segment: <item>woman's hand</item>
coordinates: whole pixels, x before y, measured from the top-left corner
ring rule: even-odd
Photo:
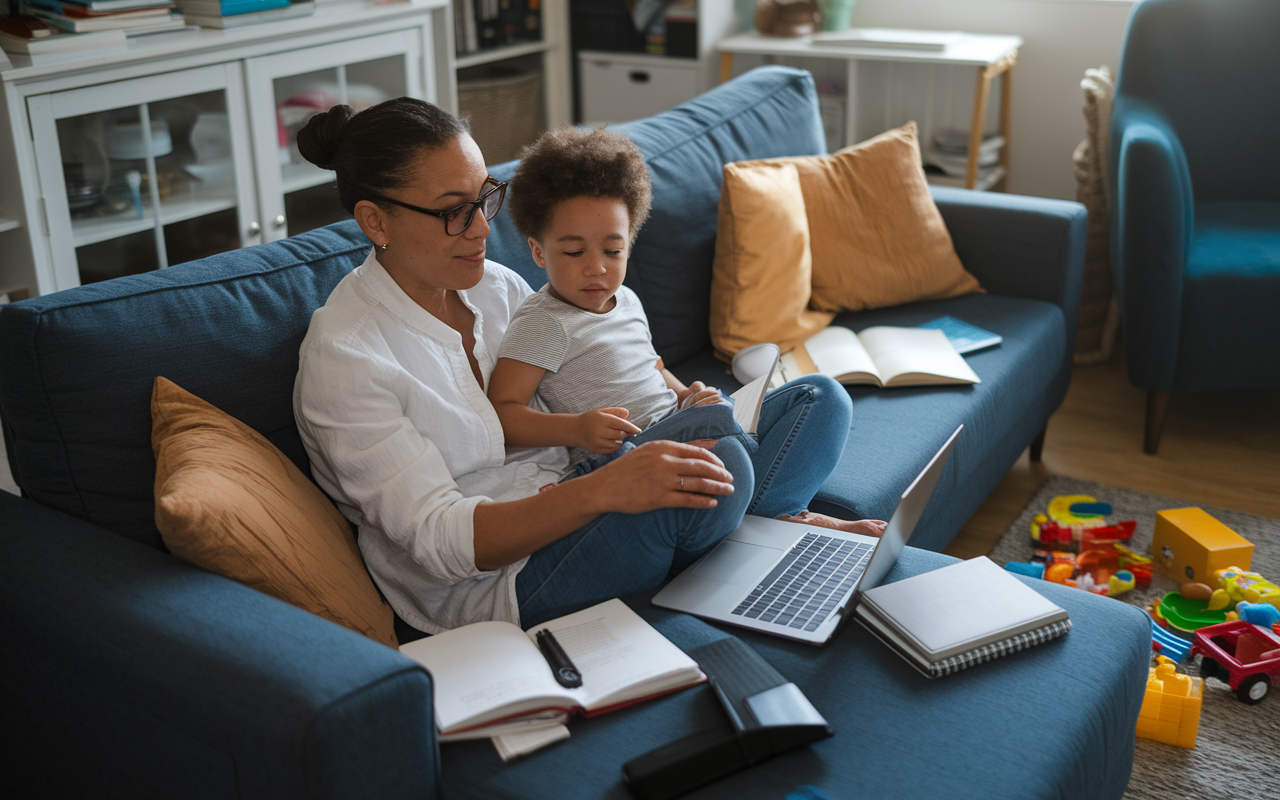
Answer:
[[[681,391],[677,391],[678,409],[682,410],[696,406],[713,404],[724,400],[717,388],[705,386],[702,381],[696,381]]]
[[[595,485],[592,492],[598,498],[600,513],[613,512],[635,514],[662,508],[680,507],[709,509],[717,506],[716,496],[726,496],[734,492],[733,477],[716,455],[709,450],[678,442],[656,441],[643,444],[630,453],[571,483],[592,481]]]
[[[607,455],[614,453],[629,435],[640,433],[641,429],[628,421],[629,413],[626,408],[603,408],[581,413],[576,416],[575,424],[576,432],[576,445],[593,453]]]

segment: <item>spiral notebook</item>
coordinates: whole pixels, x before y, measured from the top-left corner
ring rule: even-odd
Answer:
[[[1067,612],[983,556],[865,591],[854,615],[859,623],[928,678],[940,677],[1056,639],[1070,631],[1072,625]]]

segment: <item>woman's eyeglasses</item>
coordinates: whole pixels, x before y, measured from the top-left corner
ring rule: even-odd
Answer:
[[[390,198],[380,194],[371,193],[374,200],[391,204],[444,220],[446,233],[452,236],[462,235],[472,223],[477,210],[481,210],[486,220],[492,220],[501,208],[508,182],[501,182],[491,177],[487,177],[483,185],[481,194],[477,199],[446,210],[439,211],[423,208]]]

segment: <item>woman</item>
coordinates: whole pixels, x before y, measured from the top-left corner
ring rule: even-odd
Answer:
[[[710,450],[673,442],[652,442],[583,477],[555,485],[569,465],[564,448],[506,450],[498,418],[484,393],[508,319],[531,290],[515,273],[485,259],[485,240],[506,188],[489,177],[481,154],[462,121],[426,102],[400,97],[358,113],[342,105],[314,117],[298,136],[300,151],[311,163],[336,171],[340,200],[375,245],[363,265],[344,278],[312,320],[301,350],[293,405],[316,480],[360,529],[359,548],[375,581],[402,619],[429,633],[492,618],[528,626],[615,596],[655,587],[673,570],[682,569],[736,528],[748,507],[773,517],[801,512],[842,452],[850,417],[848,395],[831,381],[786,387],[765,403],[755,465],[738,440],[724,439]],[[695,382],[682,396],[695,402],[711,390]]]

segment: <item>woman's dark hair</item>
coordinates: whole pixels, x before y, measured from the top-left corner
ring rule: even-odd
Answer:
[[[465,121],[428,102],[409,97],[399,97],[378,104],[359,112],[346,105],[337,105],[312,117],[297,135],[298,148],[304,158],[323,169],[336,170],[339,202],[351,214],[357,202],[364,200],[376,201],[374,195],[407,185],[415,158],[424,150],[440,147],[470,130]]]
[[[601,197],[621,200],[627,208],[632,242],[648,215],[652,197],[649,174],[642,153],[628,137],[602,127],[594,130],[568,127],[547,132],[523,150],[508,191],[508,208],[516,228],[523,236],[541,239],[557,203],[579,196]]]

